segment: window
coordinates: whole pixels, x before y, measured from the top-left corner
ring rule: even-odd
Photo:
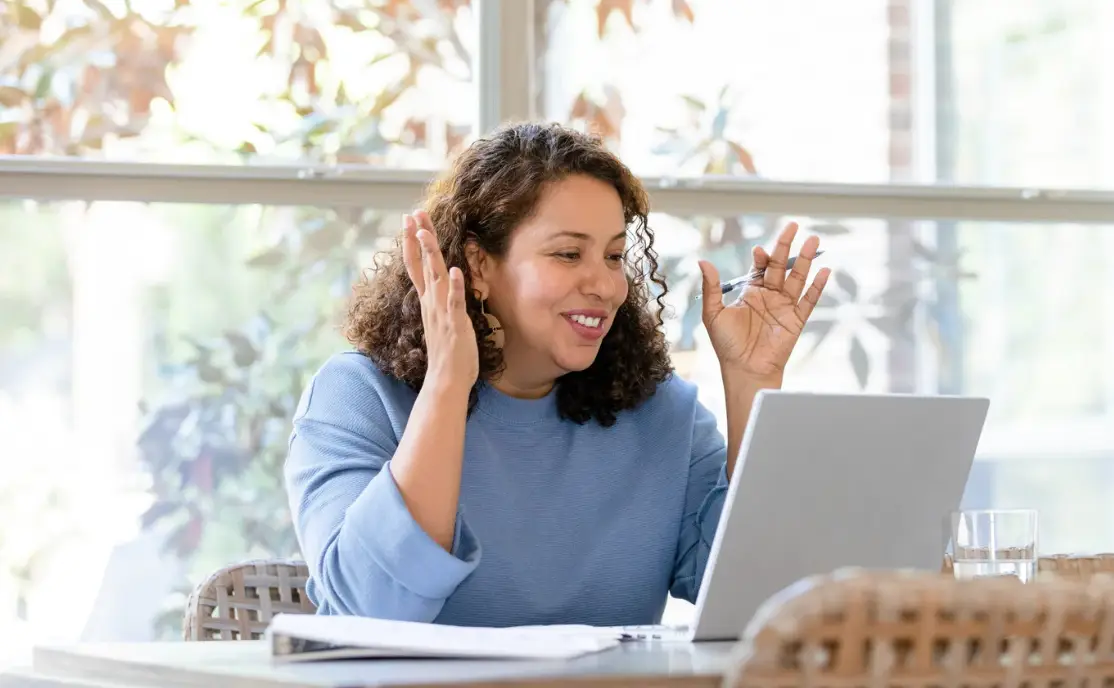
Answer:
[[[473,137],[476,129],[477,98],[473,63],[477,45],[476,22],[469,2],[323,2],[266,0],[219,3],[181,2],[14,2],[0,2],[0,108],[0,153],[72,156],[95,159],[228,164],[283,162],[365,163],[397,167],[435,168]]]
[[[143,569],[159,582],[174,573],[173,584],[157,593],[154,608],[143,610],[163,636],[177,634],[187,581],[197,581],[234,558],[298,555],[282,484],[282,467],[292,413],[309,375],[345,342],[340,330],[344,295],[396,229],[398,213],[366,209],[161,204],[8,202],[0,205],[0,236],[4,242],[0,340],[0,436],[4,437],[6,479],[0,487],[0,561],[16,586],[3,600],[6,614],[28,615],[34,632],[50,628],[105,638],[147,632],[112,614],[86,621],[74,613],[102,594],[118,600],[135,589],[106,587],[98,576],[72,576],[72,571],[96,564],[120,580]],[[121,538],[147,540],[151,532],[164,539],[169,558],[157,548],[136,548],[122,560],[104,559]],[[94,553],[92,560],[75,561],[76,553]],[[25,581],[55,581],[44,589]]]
[[[618,151],[639,173],[656,176],[726,174],[782,180],[857,182],[919,181],[983,185],[1111,188],[1110,150],[1114,64],[1104,38],[1114,27],[1114,12],[1100,0],[1037,0],[1019,5],[963,0],[867,0],[837,4],[822,0],[710,0],[597,2],[593,0],[544,0],[541,5],[540,111],[548,118],[589,123],[614,141]]]
[[[540,63],[544,113],[548,118],[581,120],[596,125],[614,139],[621,155],[637,172],[648,175],[759,174],[770,178],[845,181],[888,180],[888,128],[887,0],[837,4],[821,0],[706,2],[647,2],[601,3],[584,0],[558,0],[547,3],[544,59]]]
[[[432,172],[503,118],[544,117],[599,131],[645,181],[655,210],[651,220],[669,287],[667,332],[677,369],[700,384],[703,402],[722,414],[718,372],[693,302],[697,255],[714,261],[726,276],[744,272],[754,243],[766,243],[790,218],[822,237],[835,277],[792,362],[786,385],[805,389],[980,394],[993,402],[965,499],[970,506],[1034,506],[1042,511],[1042,548],[1049,552],[1100,551],[1114,547],[1114,363],[1114,206],[1110,55],[1099,38],[1114,29],[1114,10],[1099,0],[1035,0],[1013,8],[967,0],[870,0],[837,9],[821,0],[535,0],[531,3],[452,0],[161,2],[0,0],[0,444],[0,637],[21,639],[0,649],[0,663],[23,659],[31,641],[177,637],[185,595],[207,572],[237,559],[297,554],[280,481],[292,406],[310,374],[345,342],[340,327],[349,286],[397,232],[398,215],[421,197]],[[668,618],[681,621],[692,609],[673,602]]]

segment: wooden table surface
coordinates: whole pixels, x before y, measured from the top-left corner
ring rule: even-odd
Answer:
[[[625,643],[614,649],[566,661],[488,660],[352,660],[288,664],[272,662],[268,646],[264,641],[234,642],[211,641],[207,642],[99,643],[35,648],[31,668],[0,674],[0,688],[117,688],[140,686],[172,686],[176,688],[287,688],[294,686],[337,688],[364,686],[438,686],[457,685],[480,686],[612,686],[616,685],[718,687],[729,664],[733,643]]]

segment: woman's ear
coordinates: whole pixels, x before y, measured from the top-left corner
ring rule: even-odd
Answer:
[[[465,245],[465,256],[468,263],[471,276],[472,288],[480,300],[486,299],[489,293],[489,285],[488,281],[491,262],[488,256],[474,240],[468,240]]]

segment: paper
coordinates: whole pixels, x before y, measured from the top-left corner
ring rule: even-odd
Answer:
[[[621,635],[613,629],[570,625],[512,627],[508,628],[470,627],[376,619],[363,617],[287,614],[280,614],[273,619],[268,630],[271,637],[308,641],[296,647],[288,642],[284,643],[286,650],[280,652],[278,643],[274,643],[274,653],[294,660],[300,654],[326,657],[360,656],[549,659],[563,659],[606,650],[619,644]]]

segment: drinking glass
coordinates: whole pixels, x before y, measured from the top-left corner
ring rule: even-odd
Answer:
[[[953,571],[957,580],[986,576],[1016,576],[1024,583],[1035,578],[1037,570],[1038,517],[1036,510],[1020,509],[1005,510],[965,510],[953,513],[951,517],[951,539],[953,547]]]

